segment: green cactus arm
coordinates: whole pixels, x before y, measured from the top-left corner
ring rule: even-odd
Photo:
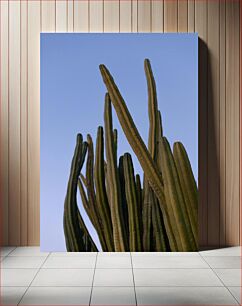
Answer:
[[[139,213],[138,215],[140,219],[139,221],[141,230],[142,233],[142,208],[143,204],[142,203],[143,199],[142,194],[142,190],[140,176],[139,174],[136,174],[135,179],[136,188],[137,196],[137,203],[138,203],[137,205]]]
[[[100,70],[105,84],[109,93],[120,123],[128,141],[137,157],[150,184],[155,194],[159,201],[162,211],[171,249],[176,250],[177,248],[172,231],[171,223],[168,218],[167,209],[165,204],[162,179],[160,173],[157,168],[140,135],[136,127],[125,103],[109,71],[104,65],[100,65]]]
[[[79,177],[78,182],[78,186],[81,199],[82,203],[83,206],[90,220],[94,227],[95,229],[96,227],[95,219],[92,215],[92,211],[89,205],[89,204],[85,190],[83,184],[83,182]]]
[[[152,204],[153,198],[151,198],[151,192],[152,190],[149,185],[148,181],[147,181],[144,176],[144,188],[143,186],[144,194],[143,203],[142,214],[142,218],[143,238],[142,237],[143,244],[143,250],[147,252],[152,251],[152,243],[151,245],[152,239]]]
[[[163,138],[163,131],[162,120],[161,113],[158,109],[157,116],[157,131],[156,135],[157,137],[156,141],[158,142],[159,141],[162,136]]]
[[[125,191],[127,202],[128,207],[129,225],[129,247],[130,251],[142,251],[141,229],[139,220],[140,220],[138,207],[136,187],[133,165],[131,156],[129,153],[125,153],[124,156],[123,162],[125,182]]]
[[[108,250],[105,239],[104,234],[104,230],[101,218],[100,217],[97,205],[95,188],[94,185],[94,154],[93,143],[91,135],[87,135],[88,148],[88,152],[86,166],[86,177],[87,191],[89,207],[91,212],[90,216],[93,218],[93,223],[95,224],[95,228],[97,232],[102,248],[103,252]]]
[[[84,237],[86,246],[85,251],[90,251],[97,252],[98,250],[86,226],[80,213],[79,208],[78,210],[78,218],[80,227],[82,230],[84,234]]]
[[[80,173],[80,177],[85,187],[87,188],[87,183],[86,179],[82,173]]]
[[[113,133],[112,118],[111,102],[108,93],[105,96],[105,108],[104,112],[105,132],[106,159],[107,161],[107,172],[109,188],[110,194],[109,193],[110,198],[109,200],[110,205],[112,222],[113,228],[113,235],[115,250],[121,252],[127,250],[127,238],[125,230],[121,206],[122,205],[121,200],[120,187],[118,175],[118,171],[116,162]]]
[[[124,225],[127,233],[129,233],[129,222],[128,209],[126,196],[125,191],[125,180],[124,173],[123,160],[123,156],[122,154],[119,158],[119,162],[118,169],[119,178],[121,194],[122,212],[123,213]],[[127,241],[127,250],[131,250],[129,248],[129,241]]]
[[[72,160],[70,173],[67,190],[64,206],[64,214],[63,219],[64,231],[66,243],[67,251],[81,251],[85,250],[85,246],[83,242],[83,232],[79,225],[78,214],[78,209],[76,195],[77,197],[77,190],[78,178],[84,162],[87,148],[87,143],[83,142],[82,134],[78,134],[77,137],[75,150],[74,155]]]
[[[186,205],[188,214],[197,246],[198,246],[198,191],[196,182],[193,173],[189,159],[185,148],[182,143],[176,142],[173,146],[173,153],[176,166],[181,185],[182,190]]]
[[[183,195],[174,159],[167,138],[163,137],[160,142],[161,150],[161,163],[164,182],[164,190],[168,209],[169,207],[170,218],[175,236],[180,238],[181,246],[182,249],[179,249],[179,251],[193,251],[197,250],[197,247],[192,230],[188,214]]]
[[[111,75],[107,69],[104,65],[100,65],[100,70],[105,84],[108,90],[110,97],[115,109],[120,123],[126,136],[142,167],[148,179],[158,198],[164,198],[164,195],[162,185],[162,180],[160,174],[156,168],[154,162],[145,145],[134,123],[132,118],[122,97]]]
[[[155,251],[159,252],[163,252],[167,251],[167,239],[164,225],[163,221],[163,217],[160,209],[159,204],[156,198],[154,198],[154,199],[152,202],[152,223],[153,229],[154,243],[154,247]],[[151,195],[154,197],[154,194]]]
[[[149,124],[149,128],[148,147],[149,151],[154,161],[156,157],[157,138],[156,133],[157,135],[158,111],[157,97],[156,90],[156,86],[151,66],[149,59],[145,59],[144,64],[146,78],[147,82],[148,94],[148,104]]]
[[[106,191],[105,181],[104,158],[104,147],[103,130],[102,126],[98,127],[96,143],[95,165],[94,168],[94,175],[96,191],[97,209],[98,209],[103,226],[103,231],[108,251],[114,251],[113,235],[113,231],[111,218],[111,214]]]

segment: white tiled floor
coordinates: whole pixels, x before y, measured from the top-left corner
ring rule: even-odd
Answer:
[[[192,253],[51,253],[41,253],[37,247],[24,247],[12,248],[8,247],[1,249],[0,263],[1,267],[1,304],[22,305],[128,305],[185,305],[239,305],[241,293],[241,266],[240,247],[230,248]]]

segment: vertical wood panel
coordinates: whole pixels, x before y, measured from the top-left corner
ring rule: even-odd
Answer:
[[[118,32],[120,31],[119,10],[119,0],[106,1],[104,0],[104,32]]]
[[[141,0],[137,2],[138,8],[138,32],[151,32],[151,1],[149,0]]]
[[[136,0],[132,0],[132,32],[137,32],[138,30],[138,1]]]
[[[239,243],[239,233],[238,229],[239,225],[239,166],[239,113],[240,109],[239,102],[239,66],[240,68],[239,62],[240,58],[239,53],[239,45],[240,41],[239,28],[239,15],[240,11],[239,6],[239,1],[227,1],[226,4],[226,245],[234,245]]]
[[[74,0],[74,32],[88,32],[89,30],[89,1],[85,0]]]
[[[220,236],[219,232],[220,228],[220,207],[219,184],[220,171],[219,170],[220,163],[219,162],[219,151],[220,145],[219,141],[220,137],[219,131],[220,125],[219,84],[219,1],[208,1],[208,36],[207,38],[208,54],[208,107],[208,179],[208,244],[214,246],[219,246]]]
[[[199,237],[200,245],[206,246],[208,241],[208,226],[207,193],[207,127],[208,129],[207,120],[207,48],[206,44],[207,38],[207,1],[206,0],[202,1],[195,1],[195,29],[198,33],[200,38],[199,45],[199,184]]]
[[[21,206],[20,199],[20,1],[10,1],[9,4],[9,222],[11,226],[9,229],[9,243],[12,245],[20,245],[20,204]]]
[[[28,245],[39,245],[40,225],[40,213],[39,209],[40,195],[40,141],[40,106],[39,102],[40,94],[40,64],[38,59],[40,58],[40,29],[41,31],[40,22],[40,1],[37,0],[33,1],[28,1],[28,115],[29,113],[28,120]]]
[[[131,32],[132,30],[132,5],[131,0],[121,0],[120,3],[120,32]]]
[[[67,32],[67,4],[68,0],[63,0],[59,1],[57,0],[56,3],[56,31],[59,32]]]
[[[41,0],[41,25],[42,23],[41,31],[44,32],[55,32],[56,28],[56,2],[52,0],[51,1]]]
[[[74,5],[73,0],[68,0],[67,3],[67,16],[68,30],[66,31],[70,32],[73,32],[74,30]]]
[[[8,234],[8,213],[9,201],[8,197],[9,189],[8,181],[9,175],[9,171],[8,167],[9,163],[8,155],[9,139],[9,132],[8,128],[9,124],[8,116],[9,118],[8,107],[9,102],[8,91],[8,31],[8,1],[1,1],[0,4],[1,15],[0,13],[1,21],[0,26],[1,36],[1,77],[0,82],[1,80],[1,88],[0,92],[1,98],[0,108],[1,106],[0,117],[0,128],[1,143],[0,141],[1,148],[0,155],[1,179],[0,183],[1,209],[2,220],[1,221],[1,231],[2,235],[0,238],[3,245],[9,245]]]
[[[194,1],[196,0],[188,0],[188,32],[194,32],[195,30],[195,3]]]
[[[220,120],[219,118],[220,126],[220,148],[219,152],[220,172],[220,245],[225,247],[226,237],[226,136],[225,138],[226,132],[226,52],[225,54],[226,48],[226,28],[225,30],[226,22],[226,13],[225,6],[226,0],[221,0],[220,3],[220,52],[219,56],[220,70],[219,80],[220,84],[219,83],[220,91]]]
[[[21,109],[20,114],[21,120],[20,118],[21,125],[20,129],[21,151],[21,179],[20,183],[21,199],[21,245],[27,245],[28,241],[27,239],[28,235],[27,219],[28,211],[28,179],[27,175],[28,167],[28,148],[27,129],[28,127],[27,122],[28,118],[27,107],[28,107],[27,102],[27,40],[28,36],[27,21],[27,0],[21,0],[21,30],[20,34],[21,38],[21,52],[20,65],[21,77],[20,81],[21,89],[21,94],[20,98],[21,102],[20,107]]]
[[[151,4],[152,4],[152,12],[151,21],[152,19],[151,30],[153,32],[163,32],[164,30],[164,17],[163,19],[164,11],[164,1],[162,0],[156,1],[158,0],[153,0]]]
[[[93,0],[91,1],[90,2],[90,32],[103,32],[104,30],[103,10],[103,6],[104,6],[103,0]]]
[[[167,32],[177,32],[178,30],[178,1],[183,1],[181,0],[164,0],[164,31]]]
[[[178,32],[187,32],[188,30],[188,0],[178,0]]]

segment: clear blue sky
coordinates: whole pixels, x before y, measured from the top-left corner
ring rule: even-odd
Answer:
[[[147,92],[143,64],[145,57],[150,59],[156,81],[159,105],[162,115],[164,133],[172,145],[174,141],[182,141],[188,152],[196,179],[198,174],[198,34],[62,34],[43,33],[41,37],[41,249],[45,251],[65,251],[63,228],[63,208],[71,161],[75,145],[76,134],[81,132],[85,138],[87,133],[91,134],[95,143],[97,125],[103,125],[103,113],[105,89],[99,70],[99,64],[103,63],[108,67],[120,89],[142,137],[147,141],[148,131]],[[121,129],[113,109],[114,126],[119,131],[118,148],[119,155],[127,151],[133,153]],[[78,198],[79,206],[90,231],[99,246],[96,234],[83,210],[80,198]],[[135,172],[142,173],[138,161],[134,158]]]

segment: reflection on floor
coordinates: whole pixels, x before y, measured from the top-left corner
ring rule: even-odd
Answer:
[[[41,253],[38,247],[3,247],[1,251],[1,304],[22,305],[53,305],[159,305],[178,304],[205,305],[240,305],[241,279],[241,266],[240,247],[236,247],[192,253]]]

